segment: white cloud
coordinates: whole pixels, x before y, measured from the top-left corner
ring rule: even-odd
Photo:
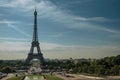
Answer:
[[[41,43],[42,52],[43,52],[45,57],[48,58],[71,58],[69,57],[76,58],[100,58],[104,57],[109,56],[119,55],[120,51],[120,46],[91,46],[77,45],[65,45],[50,43]]]
[[[7,1],[1,0],[0,3],[0,7],[24,7],[28,5],[34,4],[34,1],[32,0],[10,0],[12,1],[5,0]]]
[[[13,21],[5,20],[0,20],[0,24],[14,24],[21,23],[17,21]]]
[[[0,40],[6,41],[10,40],[8,41],[28,41],[30,39],[20,38],[10,38],[6,37],[8,38],[4,37],[0,37]]]
[[[76,17],[75,20],[84,21],[90,21],[103,22],[113,22],[114,20],[109,19],[102,17],[96,17],[88,18],[82,17],[78,16],[80,17]]]
[[[48,1],[43,1],[40,3],[38,3],[37,7],[38,7],[40,15],[42,15],[39,17],[46,17],[53,20],[53,21],[62,23],[64,25],[69,28],[84,29],[89,29],[103,31],[111,33],[117,33],[118,35],[119,31],[114,30],[107,28],[104,26],[94,24],[88,21],[104,22],[112,22],[115,20],[108,19],[104,17],[96,17],[88,18],[82,17],[78,16],[80,17],[73,15],[71,15],[61,10],[56,6],[50,2]],[[76,22],[76,18],[77,19],[81,20],[78,22]]]
[[[19,28],[14,24],[17,24],[21,22],[15,21],[3,20],[1,20],[0,23],[2,24],[6,24],[7,26],[8,27],[9,27],[15,30],[28,37],[29,37],[31,36]]]
[[[12,24],[8,24],[10,23],[6,24],[9,26],[7,27],[10,27],[24,35],[28,37],[30,37],[30,35],[25,32]]]
[[[61,10],[55,5],[49,1],[43,0],[39,3],[35,2],[35,0],[1,0],[0,3],[0,7],[3,7],[12,8],[16,10],[23,11],[23,12],[25,11],[29,14],[30,10],[32,12],[35,6],[36,6],[39,13],[39,17],[47,18],[53,21],[62,23],[64,25],[69,28],[82,29],[89,29],[102,31],[119,34],[120,32],[118,31],[107,28],[103,27],[105,26],[96,25],[92,23],[88,22],[91,21],[101,21],[105,22],[108,21],[112,21],[112,20],[102,17],[97,17],[89,18],[72,15]],[[80,58],[85,57],[85,58],[89,57],[92,58],[96,57],[97,58],[106,56],[117,55],[120,53],[120,47],[118,46],[92,46],[74,45],[65,45],[50,43],[42,42],[40,46],[42,51],[43,51],[43,55],[45,55],[45,57],[52,58],[67,58],[71,57],[76,58]],[[26,58],[25,57],[29,51],[30,47],[30,43],[24,42],[0,42],[0,59],[13,58],[13,59],[17,58],[18,55],[22,58]],[[30,35],[26,33],[19,28],[14,25],[19,22],[14,21],[2,20],[4,21],[0,21],[1,24],[7,24],[7,26],[19,32],[24,35],[25,35],[29,37]],[[80,20],[80,22],[76,22],[76,18],[78,20]],[[63,34],[57,34],[60,36]],[[5,55],[3,54],[1,53],[5,53]],[[3,39],[7,39],[7,38],[5,38]],[[15,40],[14,38],[13,40]],[[18,54],[16,54],[17,52]],[[11,39],[12,41],[12,38]],[[14,55],[11,55],[12,54]]]
[[[41,44],[41,48],[44,50],[57,50],[62,49],[68,46],[58,44],[52,43],[42,42]]]
[[[1,47],[0,45],[0,51],[5,52],[16,52],[23,51],[27,50],[29,45],[28,44],[27,42],[10,42],[6,41],[4,42],[0,42]]]
[[[41,0],[38,2],[34,0],[12,0],[10,1],[1,1],[1,6],[6,7],[13,7],[17,9],[18,10],[25,11],[29,13],[29,11],[33,11],[34,7],[36,6],[38,11],[40,15],[40,17],[48,18],[49,19],[53,21],[62,23],[64,25],[69,28],[83,29],[87,29],[91,30],[90,29],[94,30],[103,31],[111,33],[118,33],[119,31],[114,30],[107,28],[104,26],[94,24],[89,22],[90,21],[105,22],[109,22],[113,21],[113,20],[105,18],[106,17],[95,17],[87,18],[79,16],[71,15],[68,13],[59,9],[58,7],[51,2],[47,0]],[[77,21],[76,23],[76,20],[79,20],[79,22]],[[19,10],[18,8],[19,6]]]
[[[114,34],[109,36],[109,37],[113,38],[120,39],[120,35],[118,34]]]
[[[40,46],[44,57],[47,58],[68,58],[72,57],[73,58],[101,58],[106,56],[110,56],[117,55],[120,53],[120,46],[92,46],[76,45],[67,45],[57,44],[53,43],[41,42]],[[18,60],[19,58],[19,57],[23,59],[27,58],[26,57],[29,52],[31,46],[29,45],[32,45],[28,42],[0,42],[0,59],[9,59],[12,57],[14,60],[15,58],[16,60],[16,56],[20,56],[18,57],[17,58]],[[10,57],[8,58],[8,56],[12,56]],[[6,55],[6,56],[4,55],[5,53]]]

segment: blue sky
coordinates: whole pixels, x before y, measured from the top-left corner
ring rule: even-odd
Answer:
[[[107,56],[114,56],[120,54],[120,8],[120,1],[118,0],[0,0],[0,59],[24,59],[26,58],[29,51],[32,39],[33,31],[33,27],[34,9],[36,6],[38,13],[38,32],[40,44],[41,49],[45,58],[60,58],[58,59],[65,58],[101,58]]]

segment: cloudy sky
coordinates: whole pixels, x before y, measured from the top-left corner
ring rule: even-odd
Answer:
[[[120,0],[0,0],[0,59],[25,59],[30,49],[32,39],[33,31],[34,8],[36,7],[37,8],[38,16],[38,32],[40,45],[42,53],[45,58],[55,59],[56,58],[60,59],[71,58],[101,58],[107,56],[115,56],[120,54],[120,4]]]

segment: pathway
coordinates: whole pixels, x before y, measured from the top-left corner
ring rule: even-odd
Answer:
[[[6,80],[11,77],[16,76],[13,74],[8,74],[7,76],[1,79],[2,80]]]
[[[83,75],[71,74],[67,74],[67,77],[62,75],[57,74],[55,75],[65,80],[120,80],[120,76],[108,76],[107,78],[99,77],[89,76]]]
[[[82,75],[71,74],[67,74],[66,76],[56,74],[56,76],[57,76],[65,80],[106,80],[104,78],[100,77],[94,77]]]

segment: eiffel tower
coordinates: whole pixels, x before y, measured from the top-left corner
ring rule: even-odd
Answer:
[[[29,63],[32,59],[36,59],[40,60],[41,64],[44,64],[45,61],[42,53],[41,52],[38,39],[37,26],[37,12],[35,8],[34,15],[34,25],[33,38],[31,45],[31,48],[29,53],[28,54],[26,61],[26,63]],[[34,53],[34,48],[37,48],[37,53]]]

